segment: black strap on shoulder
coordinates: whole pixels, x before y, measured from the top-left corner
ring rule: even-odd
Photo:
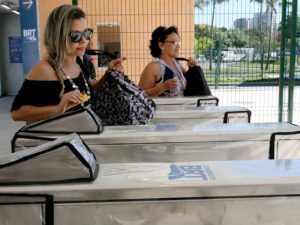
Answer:
[[[98,49],[87,49],[86,52],[87,54],[91,55],[106,56],[113,60],[119,58],[114,54],[110,53],[110,52]]]
[[[86,67],[83,63],[81,58],[80,57],[76,57],[76,61],[79,65],[83,74],[88,81],[90,77],[89,74],[89,73]]]
[[[188,63],[189,60],[185,58],[181,57],[177,57],[176,60],[181,61],[187,61]]]

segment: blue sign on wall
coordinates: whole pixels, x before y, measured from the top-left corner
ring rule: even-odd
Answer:
[[[30,69],[40,58],[39,36],[39,32],[37,12],[37,0],[19,0],[20,10],[20,22],[21,26],[22,44],[23,52],[22,50],[23,60],[23,74],[27,74]]]
[[[9,49],[10,63],[22,63],[22,44],[21,37],[9,37]]]

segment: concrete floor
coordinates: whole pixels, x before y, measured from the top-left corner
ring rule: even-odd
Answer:
[[[12,120],[10,116],[10,112],[11,104],[14,98],[13,96],[6,96],[8,97],[4,97],[0,98],[0,155],[11,153],[11,149],[10,142],[14,135],[16,131],[25,125],[25,122],[16,122]]]

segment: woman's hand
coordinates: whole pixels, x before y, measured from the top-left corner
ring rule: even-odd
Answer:
[[[191,57],[187,59],[189,60],[187,63],[188,67],[192,67],[197,66],[197,63],[195,59]]]
[[[169,90],[176,89],[178,84],[178,80],[174,78],[173,79],[169,79],[162,83],[163,87],[165,90]]]
[[[94,90],[100,87],[105,81],[107,77],[108,72],[113,70],[124,73],[125,72],[124,68],[122,64],[123,61],[127,59],[126,57],[120,57],[120,58],[113,60],[109,63],[107,71],[106,71],[104,76],[101,77],[101,79],[95,82],[90,82],[90,84]]]
[[[125,72],[124,67],[123,68],[122,62],[128,58],[124,57],[120,57],[120,58],[113,60],[109,63],[108,67],[108,71],[115,70],[119,72],[123,72],[123,73]]]
[[[61,114],[65,112],[68,108],[70,108],[75,105],[81,102],[82,100],[82,95],[79,91],[76,90],[66,93],[62,96],[60,101],[58,105],[57,106],[57,114]]]

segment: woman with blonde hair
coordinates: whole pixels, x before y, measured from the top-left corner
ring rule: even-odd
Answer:
[[[89,99],[93,97],[93,89],[98,87],[103,83],[105,76],[98,81],[94,81],[87,76],[81,69],[80,65],[77,63],[79,58],[83,56],[89,43],[93,34],[93,30],[88,27],[84,11],[77,6],[69,5],[61,5],[53,10],[50,14],[47,21],[44,36],[44,45],[48,55],[35,64],[29,72],[18,94],[15,98],[11,110],[11,115],[14,120],[31,121],[36,121],[64,113],[68,109],[73,110],[88,104]],[[108,69],[110,70],[115,69],[123,72],[122,62],[127,58],[123,57],[110,62]]]

